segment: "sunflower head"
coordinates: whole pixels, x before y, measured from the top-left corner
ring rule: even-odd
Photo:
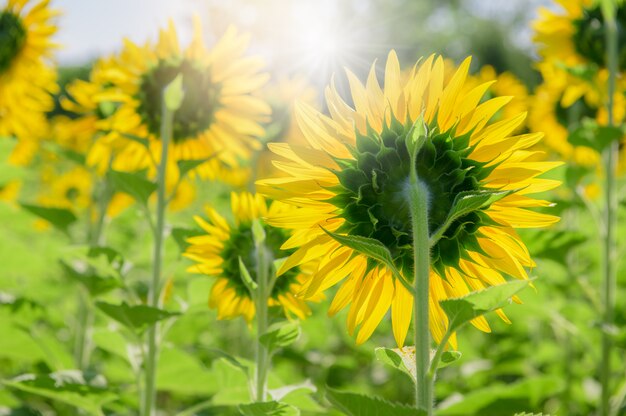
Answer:
[[[162,92],[178,75],[182,75],[185,94],[180,108],[175,112],[172,138],[174,142],[178,142],[195,137],[200,133],[210,128],[215,119],[215,113],[219,104],[220,86],[212,81],[210,68],[204,67],[197,62],[188,58],[174,57],[168,60],[160,60],[142,76],[136,97],[139,103],[137,110],[151,134],[158,136],[160,132],[162,111]]]
[[[190,245],[184,255],[197,263],[187,271],[218,277],[210,293],[209,305],[218,309],[218,318],[226,319],[242,316],[249,322],[254,318],[255,308],[252,296],[242,278],[239,264],[240,258],[253,280],[257,282],[257,257],[252,228],[254,220],[260,220],[267,215],[291,210],[289,206],[278,202],[273,202],[268,206],[263,196],[246,193],[239,194],[233,193],[231,197],[231,205],[234,223],[230,224],[216,211],[210,207],[205,208],[209,221],[196,216],[195,220],[206,233],[189,239]],[[302,267],[296,267],[277,278],[273,284],[268,306],[280,306],[287,316],[295,315],[303,320],[311,311],[303,300],[295,296],[300,290],[304,276]],[[294,251],[282,251],[281,247],[288,238],[288,232],[283,229],[271,226],[262,222],[265,235],[265,246],[272,259],[280,259]]]
[[[356,133],[356,147],[351,149],[351,159],[334,159],[342,168],[335,173],[340,184],[330,189],[336,194],[330,201],[340,212],[340,216],[346,220],[337,231],[352,235],[358,235],[376,239],[389,248],[395,261],[408,277],[412,275],[413,263],[411,220],[406,194],[406,188],[411,167],[407,146],[412,126],[410,122],[400,123],[392,114],[390,123],[385,123],[380,133],[370,128],[366,134]],[[457,195],[482,189],[480,184],[496,166],[468,158],[473,148],[469,146],[470,134],[457,135],[454,128],[439,132],[436,123],[431,123],[429,137],[418,153],[415,165],[419,179],[428,186],[430,203],[429,234],[433,233],[444,224]],[[432,266],[444,276],[446,267],[458,267],[458,263],[465,248],[478,246],[476,235],[480,224],[489,223],[489,217],[481,212],[472,212],[458,218],[447,229],[441,242],[433,247]]]
[[[260,72],[264,63],[257,58],[244,56],[248,39],[231,27],[211,49],[205,46],[199,19],[194,19],[194,35],[190,43],[184,46],[179,43],[176,27],[171,23],[160,32],[157,42],[140,45],[127,41],[122,52],[103,63],[104,68],[91,82],[97,84],[95,99],[99,109],[102,103],[115,104],[115,110],[101,119],[99,125],[117,134],[117,138],[108,137],[104,142],[110,148],[115,148],[117,153],[124,153],[124,147],[137,147],[137,143],[126,138],[134,136],[148,140],[152,157],[139,158],[135,151],[129,152],[127,159],[135,169],[150,168],[150,158],[159,161],[161,145],[162,92],[178,75],[182,78],[184,93],[182,104],[174,115],[172,142],[169,157],[173,169],[168,169],[172,175],[177,176],[176,162],[180,160],[215,159],[193,170],[204,179],[218,179],[215,171],[224,168],[238,169],[254,150],[259,148],[258,138],[265,133],[261,125],[270,113],[270,107],[256,95],[268,80],[268,75]],[[106,148],[97,144],[87,160],[98,165],[108,158]]]
[[[9,160],[13,164],[24,165],[30,162],[39,148],[40,143],[48,133],[49,128],[46,117],[46,112],[51,111],[55,105],[51,95],[59,91],[56,82],[56,72],[50,59],[51,53],[55,46],[50,39],[57,29],[51,21],[56,13],[48,7],[48,1],[8,0],[0,9],[0,137],[16,137],[18,141]]]
[[[311,296],[341,282],[330,309],[331,314],[349,305],[348,331],[357,334],[357,344],[366,341],[390,308],[394,335],[399,346],[403,345],[412,317],[411,295],[386,267],[341,244],[324,231],[376,239],[388,248],[401,273],[410,281],[413,275],[412,234],[407,196],[410,169],[415,169],[419,179],[428,191],[429,211],[428,231],[431,236],[444,225],[455,202],[471,194],[497,192],[500,199],[455,219],[433,246],[430,290],[431,330],[437,341],[443,336],[448,321],[438,301],[504,282],[508,276],[527,279],[525,268],[535,265],[514,228],[541,227],[554,223],[558,218],[530,211],[529,207],[549,206],[549,202],[530,198],[526,195],[556,187],[559,182],[537,177],[558,164],[536,161],[540,154],[527,150],[541,139],[541,133],[514,135],[525,118],[525,113],[508,115],[502,110],[511,101],[511,97],[484,97],[494,82],[475,83],[475,79],[468,79],[469,58],[447,77],[443,58],[432,56],[419,63],[403,76],[395,53],[391,51],[386,64],[383,88],[378,82],[373,65],[365,85],[348,72],[352,105],[344,100],[332,84],[325,92],[330,115],[324,115],[306,105],[300,105],[295,113],[308,145],[273,144],[272,149],[280,158],[274,163],[286,176],[259,181],[258,189],[270,197],[298,207],[294,214],[267,216],[270,224],[296,230],[283,247],[297,249],[281,267],[279,274],[308,260],[318,259],[318,267],[303,289],[305,296]],[[426,122],[428,134],[412,166],[408,148],[414,123]],[[489,332],[487,321],[482,318],[472,321],[478,328]]]
[[[18,54],[20,52],[26,41],[27,31],[19,16],[8,10],[4,10],[0,12],[0,73],[5,72],[11,65],[14,59]]]
[[[607,67],[606,56],[606,27],[603,14],[599,2],[591,7],[583,7],[581,11],[581,15],[571,21],[574,29],[572,41],[578,54],[579,54],[587,60],[601,67]],[[626,6],[621,2],[616,10],[616,22],[618,26],[618,45],[622,46],[619,51],[618,63],[620,68],[626,68],[626,62],[626,28],[624,25],[626,21]]]

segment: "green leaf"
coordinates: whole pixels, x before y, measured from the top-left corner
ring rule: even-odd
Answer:
[[[380,361],[409,375],[414,383],[416,379],[415,347],[406,346],[400,349],[397,348],[391,349],[383,347],[375,349],[376,358]],[[445,351],[442,355],[437,368],[443,368],[458,360],[462,354],[457,351]],[[431,360],[435,354],[436,350],[431,350]]]
[[[322,228],[325,233],[341,244],[377,261],[383,264],[392,272],[393,276],[401,282],[410,293],[414,293],[414,289],[412,286],[401,274],[394,263],[390,251],[382,243],[375,239],[359,236],[342,235],[334,233]]]
[[[103,312],[113,319],[130,329],[139,333],[143,332],[147,327],[152,325],[159,321],[175,316],[180,315],[180,313],[168,311],[144,305],[129,305],[125,302],[119,305],[112,304],[104,302],[96,302],[96,306]]]
[[[559,376],[548,376],[530,377],[515,383],[494,383],[485,388],[472,390],[458,401],[444,408],[438,408],[436,412],[437,416],[499,416],[511,414],[515,409],[528,412],[541,406],[544,401],[563,392],[564,382]]]
[[[83,270],[80,270],[63,261],[60,261],[61,266],[65,272],[66,276],[76,281],[84,286],[90,294],[92,296],[97,296],[108,292],[112,290],[123,286],[122,280],[116,275],[102,275],[91,267],[88,267]]]
[[[106,382],[102,376],[97,376],[87,380],[84,374],[76,370],[66,370],[45,375],[26,374],[10,380],[5,380],[1,382],[9,387],[28,393],[44,397],[74,406],[92,415],[103,415],[102,406],[117,399],[117,395],[106,386]]]
[[[193,170],[205,163],[213,159],[215,157],[210,157],[206,158],[200,159],[178,160],[177,163],[180,177],[184,177],[188,173]]]
[[[419,152],[426,141],[428,134],[428,127],[424,120],[423,115],[420,115],[415,121],[412,126],[407,136],[408,136],[407,146],[410,156],[411,154],[413,159]]]
[[[376,397],[346,392],[342,392],[328,388],[326,395],[327,398],[334,407],[349,416],[378,416],[382,415],[389,416],[414,416],[420,414],[417,409],[396,403],[392,403]]]
[[[564,265],[567,261],[567,256],[571,250],[588,241],[588,237],[582,233],[571,230],[566,231],[546,231],[536,236],[532,243],[531,251],[534,257],[549,259]]]
[[[294,343],[299,338],[301,331],[299,323],[292,321],[281,322],[271,325],[268,329],[268,331],[261,335],[259,339],[262,344],[270,351],[274,351],[279,348],[285,347]]]
[[[23,209],[47,221],[56,228],[65,233],[68,233],[69,226],[73,224],[77,219],[76,215],[70,210],[62,208],[45,207],[43,206],[28,204],[20,204]]]
[[[254,243],[257,247],[261,245],[265,242],[266,236],[265,230],[260,220],[259,219],[255,219],[252,223],[252,228],[251,226]]]
[[[446,367],[460,359],[462,355],[462,353],[458,351],[445,351],[441,356],[440,362],[438,364],[438,368],[442,368]]]
[[[595,120],[589,119],[585,119],[568,135],[568,140],[572,145],[589,147],[599,152],[601,152],[615,141],[621,140],[624,136],[624,133],[621,128],[613,126],[600,126]]]
[[[239,405],[239,409],[242,415],[247,416],[296,416],[300,415],[300,411],[298,409],[291,405],[274,401],[263,402]]]
[[[239,267],[240,275],[249,292],[253,297],[256,292],[258,286],[256,282],[252,278],[248,270],[240,256],[238,257],[239,263]]]
[[[476,191],[467,191],[458,193],[454,200],[445,222],[432,234],[430,243],[431,247],[440,239],[451,224],[457,219],[472,212],[489,207],[492,204],[514,192],[514,190],[499,191],[497,190],[480,190]]]
[[[169,111],[173,112],[177,111],[180,107],[184,98],[183,82],[183,78],[182,74],[178,74],[174,80],[172,81],[165,87],[163,97],[164,95],[164,102],[166,107]]]
[[[130,195],[137,201],[144,205],[146,205],[151,194],[157,189],[157,185],[153,182],[147,179],[141,173],[131,173],[112,170],[108,172],[109,179],[113,186],[116,190]]]
[[[135,135],[127,133],[121,133],[122,136],[128,139],[136,142],[142,145],[146,148],[149,148],[150,144],[149,143],[149,139]]]
[[[203,231],[196,229],[190,229],[177,227],[172,229],[171,234],[173,238],[178,246],[181,253],[184,253],[190,245],[187,241],[187,239],[204,234]]]
[[[408,375],[415,383],[416,380],[415,351],[415,347],[404,347],[401,349],[393,349],[382,347],[375,349],[375,355],[377,359],[385,364],[401,371]]]
[[[529,281],[524,280],[520,281],[514,281],[490,287],[480,291],[470,293],[469,295],[459,298],[448,299],[440,302],[441,306],[449,319],[449,331],[453,332],[457,330],[466,323],[473,319],[500,308],[508,304],[511,297],[515,295],[528,286]]]

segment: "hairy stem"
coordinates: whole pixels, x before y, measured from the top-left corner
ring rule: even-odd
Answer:
[[[429,303],[430,248],[428,226],[428,190],[418,179],[416,172],[413,168],[409,176],[408,199],[410,208],[413,239],[414,278],[414,327],[416,367],[416,403],[418,410],[418,414],[432,416],[433,394],[433,384],[429,376],[430,352]]]

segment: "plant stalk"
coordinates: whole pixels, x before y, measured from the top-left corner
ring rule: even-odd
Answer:
[[[257,292],[255,297],[256,303],[257,336],[256,355],[255,400],[258,402],[264,402],[267,398],[267,375],[269,370],[270,358],[270,354],[267,348],[261,343],[260,338],[268,330],[268,307],[269,287],[268,262],[266,249],[264,244],[260,244],[256,249],[257,261]]]
[[[419,181],[415,170],[414,155],[413,158],[412,168],[409,178],[408,198],[411,214],[411,220],[413,239],[414,278],[414,327],[416,367],[416,403],[419,414],[431,416],[433,412],[433,382],[429,376],[430,352],[429,305],[430,250],[428,224],[428,191],[425,185]]]
[[[90,356],[91,342],[89,334],[93,323],[94,313],[89,293],[81,287],[78,296],[78,318],[74,348],[74,355],[76,368],[82,371],[86,370],[89,364]],[[112,194],[108,181],[105,177],[102,181],[102,187],[97,199],[96,210],[97,217],[95,223],[92,223],[92,209],[88,210],[87,222],[88,226],[87,240],[90,248],[94,248],[102,245],[104,225],[106,216],[106,212],[110,202]]]
[[[168,108],[163,98],[162,110],[161,137],[162,149],[157,174],[157,192],[156,221],[154,232],[153,271],[148,298],[148,307],[159,308],[160,288],[163,259],[163,249],[165,222],[165,212],[167,203],[166,186],[166,179],[169,143],[173,132],[174,113]],[[142,414],[144,416],[154,416],[156,408],[156,380],[158,349],[158,323],[154,323],[147,331],[147,356],[145,366],[145,381]]]
[[[611,358],[613,346],[610,330],[613,325],[614,318],[616,283],[616,250],[617,244],[615,232],[617,225],[617,194],[615,172],[618,163],[619,141],[613,141],[605,150],[603,155],[605,170],[605,211],[603,257],[602,301],[604,308],[602,320],[602,356],[600,372],[601,393],[600,414],[606,416],[610,415],[611,375]],[[611,16],[605,16],[607,59],[609,73],[607,106],[608,120],[608,126],[614,126],[614,99],[616,79],[618,71],[618,63],[617,59],[618,53],[617,27],[615,19],[615,9]]]

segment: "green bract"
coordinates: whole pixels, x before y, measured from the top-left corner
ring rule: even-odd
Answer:
[[[10,67],[12,62],[16,55],[20,52],[26,41],[27,32],[20,18],[16,15],[8,11],[5,11],[0,14],[0,74],[4,72]]]
[[[220,86],[212,82],[210,70],[188,59],[169,60],[160,60],[157,65],[144,74],[136,97],[139,101],[138,112],[152,134],[159,135],[162,112],[162,104],[161,95],[164,87],[170,84],[178,75],[182,75],[184,96],[179,108],[175,113],[173,131],[173,142],[179,142],[194,137],[199,133],[209,128],[215,119],[215,111],[219,104],[218,101]]]
[[[339,216],[347,220],[337,232],[369,237],[378,240],[389,249],[395,263],[408,275],[412,274],[413,264],[411,242],[410,214],[405,194],[410,170],[410,159],[407,147],[407,139],[412,123],[403,124],[393,117],[390,126],[385,125],[380,135],[370,128],[365,134],[356,133],[356,147],[351,149],[354,159],[336,159],[341,170],[335,172],[341,184],[332,190],[337,194],[330,202],[341,209]],[[427,139],[419,151],[416,160],[417,175],[429,190],[429,234],[433,234],[446,220],[457,195],[463,192],[481,190],[481,181],[487,177],[496,165],[478,162],[468,158],[474,148],[469,143],[471,132],[456,137],[454,129],[440,133],[433,124]],[[465,250],[482,251],[477,241],[479,226],[494,223],[481,209],[462,216],[453,221],[441,238],[432,248],[432,267],[445,279],[444,266],[457,267],[460,259],[466,257]]]

